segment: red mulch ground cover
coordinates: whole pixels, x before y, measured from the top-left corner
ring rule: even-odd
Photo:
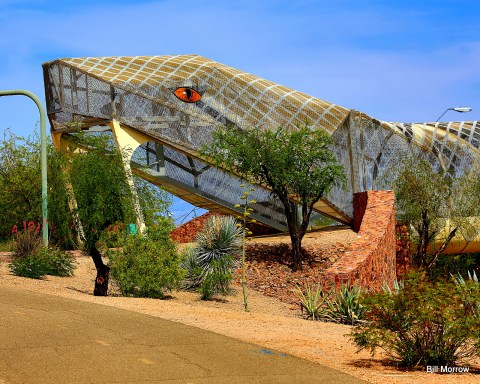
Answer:
[[[313,287],[322,282],[322,273],[343,255],[348,246],[341,243],[326,244],[316,243],[313,251],[310,244],[304,248],[304,261],[302,269],[292,273],[291,264],[291,247],[285,242],[277,243],[258,243],[247,246],[246,267],[246,275],[249,288],[268,296],[274,297],[286,303],[291,304],[298,308],[300,301],[297,287],[303,288],[308,284]],[[241,269],[238,267],[236,281],[240,282]]]

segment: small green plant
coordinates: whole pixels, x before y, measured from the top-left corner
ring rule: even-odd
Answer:
[[[243,227],[241,239],[242,239],[241,250],[241,279],[242,291],[244,303],[244,311],[249,312],[248,297],[246,275],[246,265],[245,261],[246,257],[246,236],[252,234],[252,233],[247,226],[247,224],[250,220],[251,223],[256,223],[256,220],[250,218],[251,213],[255,210],[250,206],[257,202],[249,197],[251,192],[255,191],[255,188],[251,187],[250,190],[245,190],[242,195],[241,199],[244,200],[243,207],[243,215],[238,218],[243,220]],[[243,204],[236,204],[235,207],[240,208]],[[245,185],[243,182],[240,186],[244,189]],[[242,224],[238,223],[237,226],[242,228]]]
[[[13,251],[14,244],[14,240],[12,239],[6,239],[0,241],[0,252],[8,252]]]
[[[14,274],[18,276],[36,279],[39,279],[43,277],[48,273],[49,269],[48,262],[44,258],[40,258],[35,255],[32,255],[19,258],[14,258],[11,262],[9,266],[10,271]]]
[[[201,286],[203,280],[202,273],[202,269],[199,265],[196,252],[196,248],[192,247],[188,247],[184,252],[182,257],[182,261],[179,266],[185,271],[183,280],[181,285],[183,289],[190,290],[195,289]]]
[[[75,268],[75,262],[73,256],[54,247],[45,247],[41,238],[37,230],[33,226],[22,232],[16,232],[13,248],[13,258],[9,268],[12,273],[19,276],[38,279],[46,275],[60,276],[63,277],[72,275]]]
[[[328,292],[324,292],[321,286],[313,288],[306,284],[304,291],[297,286],[297,290],[300,300],[302,314],[305,312],[307,318],[314,320],[321,320],[349,324],[353,325],[361,321],[365,313],[365,309],[361,302],[363,291],[359,286],[346,284],[340,286],[339,291],[332,287]]]
[[[20,232],[15,235],[15,239],[13,247],[14,257],[17,258],[21,258],[31,256],[39,252],[39,251],[43,246],[43,242],[41,237],[38,232],[34,229],[28,229],[24,231]]]
[[[327,301],[326,301],[328,309],[325,318],[333,321],[352,325],[361,321],[365,313],[365,308],[361,303],[361,298],[363,294],[363,290],[358,285],[354,284],[355,285],[343,284],[338,290],[332,289],[329,294]]]
[[[52,247],[43,247],[43,246],[34,253],[20,257],[15,255],[14,256],[9,268],[12,273],[19,276],[38,279],[48,275],[64,277],[68,276],[72,276],[75,269],[76,264],[73,256],[69,254]]]
[[[366,311],[365,317],[366,321],[354,329],[351,335],[359,350],[367,349],[373,354],[377,348],[383,349],[398,365],[411,368],[419,366],[436,365],[452,365],[464,359],[480,353],[480,284],[472,280],[464,280],[460,283],[455,283],[450,280],[430,281],[423,274],[417,272],[407,275],[403,286],[400,285],[398,290],[388,291],[367,296],[363,301]]]
[[[226,296],[230,291],[230,285],[233,278],[231,271],[231,268],[225,266],[224,264],[230,265],[233,260],[230,260],[231,256],[225,258],[212,261],[212,267],[211,272],[205,277],[200,286],[199,291],[201,294],[201,300],[211,300],[215,295],[219,295]]]
[[[198,234],[196,239],[197,245],[196,251],[198,263],[202,269],[202,273],[205,277],[209,272],[213,270],[213,261],[227,258],[232,261],[229,263],[221,263],[223,268],[228,269],[233,266],[233,260],[230,256],[237,254],[240,246],[240,239],[241,231],[236,225],[236,221],[233,217],[227,216],[211,216],[206,221],[204,229]]]
[[[181,258],[178,253],[175,245],[170,239],[166,238],[155,240],[149,237],[144,237],[140,235],[132,235],[126,237],[122,250],[109,250],[107,254],[109,261],[110,273],[111,277],[115,282],[124,296],[159,298],[164,298],[165,292],[178,288],[183,275],[183,271],[180,267]]]
[[[324,294],[321,285],[314,288],[307,284],[303,290],[297,285],[297,291],[301,301],[300,303],[302,315],[305,315],[306,319],[318,320],[325,317],[327,315],[326,310],[326,300],[328,296]]]
[[[235,255],[239,252],[241,229],[237,227],[237,222],[233,217],[219,216],[213,216],[208,218],[203,229],[196,238],[197,246],[193,248],[188,248],[184,253],[181,267],[185,276],[181,285],[186,289],[198,289],[203,299],[209,300],[215,295],[220,294],[224,295],[228,294],[233,277],[231,271],[235,261]]]

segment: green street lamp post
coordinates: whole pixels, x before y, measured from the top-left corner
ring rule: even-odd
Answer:
[[[25,90],[0,90],[0,96],[6,96],[23,95],[28,97],[34,101],[38,108],[40,115],[41,145],[41,167],[42,189],[42,227],[43,241],[46,247],[48,245],[48,221],[47,198],[47,149],[46,142],[47,144],[46,127],[46,115],[45,110],[39,98],[32,92]]]

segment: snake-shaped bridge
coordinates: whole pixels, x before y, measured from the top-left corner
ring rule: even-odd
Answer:
[[[261,129],[286,127],[294,129],[295,124],[307,121],[314,127],[325,130],[333,137],[335,154],[346,171],[348,181],[346,190],[336,188],[314,206],[315,210],[340,222],[350,224],[353,216],[352,198],[353,193],[376,188],[383,175],[395,168],[405,155],[424,157],[436,168],[448,169],[458,174],[468,171],[477,157],[480,143],[480,126],[475,122],[425,123],[391,123],[377,120],[357,111],[347,109],[197,55],[173,56],[93,57],[60,59],[43,64],[48,115],[55,144],[61,146],[61,141],[72,139],[78,129],[94,131],[111,130],[119,147],[130,147],[132,171],[198,207],[229,214],[238,213],[235,207],[242,193],[239,179],[200,160],[197,150],[211,139],[211,132],[218,127],[233,124],[239,128],[254,127]],[[258,187],[253,197],[257,202],[254,218],[264,225],[281,230],[286,229],[282,205],[267,189]]]

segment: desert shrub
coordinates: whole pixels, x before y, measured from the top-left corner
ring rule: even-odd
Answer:
[[[104,249],[115,248],[121,246],[125,237],[126,229],[125,225],[121,222],[117,222],[116,224],[110,225],[104,230],[100,233],[99,246]]]
[[[25,230],[27,231],[20,232],[16,234],[14,243],[13,248],[14,258],[21,258],[31,256],[37,254],[43,246],[43,242],[42,238],[37,231],[33,230]]]
[[[72,276],[76,267],[76,262],[74,257],[69,253],[62,251],[55,247],[42,247],[42,249],[38,252],[37,257],[41,259],[46,259],[47,261],[48,270],[46,274],[49,275],[63,277]]]
[[[0,252],[8,252],[13,251],[14,244],[14,240],[10,239],[0,240]]]
[[[109,259],[110,273],[112,278],[119,288],[122,294],[126,296],[160,298],[165,297],[165,291],[169,291],[178,287],[182,277],[183,273],[179,266],[181,259],[177,251],[175,244],[168,238],[157,240],[139,235],[132,235],[126,237],[124,241],[122,250],[111,250],[106,253]]]
[[[367,296],[362,303],[366,308],[366,322],[354,329],[351,335],[359,350],[368,349],[373,354],[377,348],[383,349],[399,366],[410,367],[436,365],[451,365],[463,359],[480,353],[480,284],[470,280],[455,284],[451,279],[433,282],[418,273],[410,273],[398,289]]]
[[[32,255],[19,258],[13,258],[9,266],[10,271],[14,274],[18,276],[31,278],[38,279],[46,275],[49,270],[48,262],[43,258],[38,257],[35,255]]]
[[[469,271],[476,271],[480,272],[480,253],[476,253],[472,254],[459,254],[457,255],[441,254],[434,265],[429,272],[429,276],[432,281],[438,278],[448,278],[452,275],[458,275],[456,274],[467,275]]]
[[[75,261],[72,255],[69,254],[52,247],[45,247],[41,246],[36,252],[27,255],[19,256],[15,254],[9,267],[11,272],[18,276],[38,279],[46,275],[48,275],[64,277],[73,275],[75,268]]]

